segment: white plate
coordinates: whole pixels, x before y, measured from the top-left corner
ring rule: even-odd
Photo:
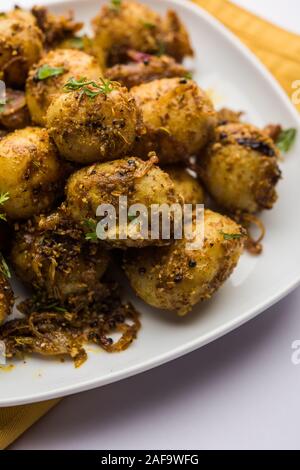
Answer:
[[[267,229],[263,255],[259,257],[244,256],[232,277],[211,301],[196,306],[193,313],[186,318],[177,319],[173,314],[152,309],[133,299],[142,313],[142,329],[137,339],[127,351],[119,354],[108,354],[98,349],[89,353],[89,359],[80,369],[75,369],[70,361],[62,364],[58,361],[33,358],[17,363],[10,372],[0,371],[0,406],[7,406],[44,400],[101,386],[147,370],[194,350],[234,329],[249,320],[286,295],[300,283],[300,226],[297,209],[300,197],[300,164],[298,156],[300,152],[300,138],[281,166],[284,178],[279,185],[279,200],[274,210],[263,214],[263,219]],[[276,82],[264,68],[238,40],[221,25],[198,7],[184,0],[147,0],[148,5],[161,12],[171,7],[176,10],[188,28],[196,53],[194,65],[196,79],[206,88],[213,88],[218,106],[228,105],[237,109],[244,109],[253,123],[261,125],[271,122],[279,122],[286,126],[300,128],[298,114]],[[103,1],[95,0],[52,2],[54,11],[63,12],[69,7],[74,8],[77,18],[87,23],[95,15]]]

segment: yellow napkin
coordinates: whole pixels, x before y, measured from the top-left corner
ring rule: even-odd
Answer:
[[[291,84],[296,80],[300,80],[300,36],[296,34],[286,31],[266,21],[236,5],[226,0],[194,0],[192,1],[205,9],[220,21],[237,36],[244,43],[248,46],[265,65],[277,79],[290,97],[294,91]],[[297,107],[300,112],[300,104]]]
[[[233,4],[226,0],[192,0],[197,4],[204,8],[222,22],[240,38],[261,60],[273,74],[281,84],[290,97],[293,91],[291,86],[293,81],[300,80],[300,36],[287,32]],[[0,449],[4,449],[15,440],[33,424],[59,402],[59,400],[53,400],[45,402],[24,406],[5,408],[0,408]],[[0,380],[6,380],[2,376]]]

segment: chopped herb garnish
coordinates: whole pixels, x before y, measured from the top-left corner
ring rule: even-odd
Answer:
[[[129,214],[128,215],[128,219],[130,222],[134,221],[137,217],[137,215]]]
[[[92,219],[88,219],[84,221],[84,225],[91,231],[85,234],[85,239],[89,241],[97,241],[98,239],[97,233],[96,232],[97,226],[97,222],[96,222]]]
[[[142,21],[143,26],[148,29],[153,29],[157,26],[155,24],[150,22],[144,21]]]
[[[1,252],[0,255],[0,271],[6,278],[10,279],[11,277],[10,269],[9,268]]]
[[[64,67],[52,67],[46,64],[45,64],[37,70],[36,75],[36,79],[39,80],[44,80],[49,78],[58,76],[64,73],[65,71]]]
[[[166,52],[166,48],[164,43],[162,42],[161,41],[158,45],[158,49],[155,55],[157,55],[159,57],[165,54]]]
[[[245,236],[244,234],[240,233],[234,233],[236,234],[232,233],[230,234],[231,233],[226,233],[222,231],[220,231],[220,234],[223,235],[224,240],[230,240],[239,239]]]
[[[193,76],[191,72],[189,70],[184,76],[185,79],[189,80],[193,79]]]
[[[2,113],[4,111],[6,103],[6,98],[0,98],[0,113]]]
[[[83,50],[84,48],[84,38],[82,37],[74,37],[67,40],[67,45],[71,48],[77,49],[79,50]]]
[[[111,0],[111,3],[110,8],[115,11],[119,11],[122,4],[122,0]]]
[[[78,80],[73,77],[71,77],[64,86],[64,90],[68,92],[80,90],[81,94],[84,94],[91,98],[94,98],[100,94],[108,95],[110,93],[114,90],[114,84],[109,80],[100,79],[101,84],[91,80],[87,80],[86,78],[82,78]]]
[[[276,144],[280,151],[284,153],[288,152],[292,146],[295,141],[297,133],[297,130],[294,128],[288,128],[290,129],[282,130],[280,133],[276,141]]]
[[[9,200],[9,193],[5,192],[7,193],[0,193],[0,205],[2,205],[7,201]],[[0,220],[6,221],[6,215],[1,213],[0,214]]]
[[[63,307],[59,306],[58,301],[54,301],[47,304],[48,303],[41,303],[38,301],[38,297],[34,300],[36,300],[36,310],[39,312],[55,311],[60,313],[64,313],[68,310]]]

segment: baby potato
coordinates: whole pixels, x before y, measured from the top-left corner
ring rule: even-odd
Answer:
[[[47,113],[47,126],[62,156],[68,160],[85,164],[115,159],[127,154],[135,140],[140,127],[140,115],[134,100],[125,87],[121,87],[118,83],[102,80],[81,86],[78,81],[74,91],[63,93],[52,102]]]
[[[118,64],[106,70],[105,73],[106,78],[120,83],[129,89],[140,84],[147,83],[157,79],[177,77],[184,77],[188,75],[188,70],[180,64],[176,63],[174,59],[171,57],[164,55],[160,57],[134,51],[129,51],[128,56],[132,61],[126,64]]]
[[[216,129],[215,142],[210,144],[198,161],[199,169],[199,175],[205,187],[215,201],[222,207],[232,213],[255,213],[264,209],[271,209],[277,200],[276,185],[281,175],[278,163],[279,151],[270,137],[256,127],[247,124],[237,123],[233,123],[221,126]]]
[[[149,247],[141,250],[132,250],[125,253],[124,269],[132,287],[139,297],[152,306],[166,310],[174,311],[181,316],[185,315],[200,301],[208,299],[215,293],[231,274],[237,264],[243,248],[244,240],[244,232],[242,228],[229,218],[206,209],[204,216],[204,244],[201,249],[187,250],[186,239],[178,240],[170,246],[158,248]],[[195,221],[192,227],[195,231]]]
[[[11,312],[13,307],[14,301],[14,295],[12,291],[11,287],[7,278],[1,271],[0,274],[0,326],[6,318]],[[0,258],[0,263],[2,263],[2,261]]]
[[[30,122],[30,117],[26,102],[25,95],[23,91],[15,90],[8,88],[6,90],[6,103],[3,108],[0,112],[0,125],[9,130],[13,130],[26,127]]]
[[[171,178],[174,184],[176,192],[181,196],[185,204],[192,204],[194,205],[199,204],[203,204],[205,199],[205,194],[203,189],[201,185],[198,180],[191,175],[188,170],[178,165],[176,166],[171,166],[164,168]]]
[[[9,219],[26,219],[36,214],[49,210],[58,196],[61,189],[64,176],[64,170],[63,163],[59,160],[56,149],[46,130],[40,128],[29,127],[15,131],[7,135],[0,140],[0,192],[9,194],[9,198],[1,207]]]
[[[173,55],[180,62],[185,55],[192,55],[193,53],[186,30],[180,21],[175,12],[168,12],[167,17],[164,19],[146,5],[133,1],[122,0],[118,5],[113,2],[109,5],[104,5],[97,16],[93,19],[93,24],[95,36],[94,46],[95,52],[102,67],[109,66],[126,61],[126,53],[128,49],[134,49],[138,51],[156,54],[163,52],[169,55]]]
[[[103,74],[95,58],[79,50],[65,49],[58,49],[51,51],[45,55],[35,67],[31,69],[26,84],[26,97],[27,103],[33,122],[42,126],[46,126],[46,114],[49,106],[53,100],[63,92],[63,87],[69,78],[73,77],[79,79],[83,77],[92,80],[98,79]],[[49,71],[49,74],[43,75],[43,70]]]
[[[103,247],[85,240],[82,232],[68,221],[63,219],[60,214],[56,212],[46,217],[42,216],[33,223],[29,222],[22,226],[15,235],[12,246],[10,257],[12,265],[17,275],[23,282],[36,290],[46,293],[49,298],[56,299],[63,303],[72,299],[82,302],[88,302],[87,297],[98,295],[97,289],[101,287],[99,282],[107,268],[110,259]]]
[[[29,70],[41,57],[43,49],[43,35],[41,31],[29,21],[20,20],[7,17],[4,15],[0,20],[0,79],[4,80],[7,86],[14,88],[21,88],[24,86]]]
[[[134,153],[142,158],[150,151],[156,152],[162,165],[178,162],[186,157],[197,154],[208,142],[212,137],[216,122],[216,114],[212,103],[205,93],[193,80],[182,78],[169,78],[157,80],[132,88],[131,93],[135,99],[138,106],[141,110],[146,131],[136,143]]]
[[[32,16],[34,17],[38,26],[44,34],[45,38],[45,43],[47,48],[53,48],[59,43],[65,39],[74,36],[82,27],[84,23],[79,23],[74,21],[73,13],[70,11],[65,15],[56,15],[49,11],[46,7],[40,6],[34,6],[31,11]]]
[[[30,11],[26,10],[23,9],[17,6],[16,5],[13,9],[5,13],[2,13],[2,16],[5,17],[12,19],[23,21],[33,26],[37,26],[36,18],[34,16]]]
[[[66,188],[66,206],[67,214],[76,222],[83,225],[90,219],[95,220],[97,207],[102,204],[111,204],[116,210],[117,218],[119,213],[119,196],[127,196],[128,207],[134,204],[143,204],[149,209],[152,204],[164,204],[182,203],[181,197],[176,194],[173,183],[168,175],[155,165],[157,158],[152,156],[149,161],[145,162],[135,157],[128,157],[123,159],[82,168],[69,178]],[[128,223],[128,239],[122,240],[109,238],[106,240],[109,245],[122,247],[133,246],[146,246],[150,244],[158,245],[170,242],[162,240],[153,240],[141,237],[136,240],[131,238],[130,234],[136,230],[136,225],[131,223],[129,218]],[[119,229],[117,224],[117,234]]]

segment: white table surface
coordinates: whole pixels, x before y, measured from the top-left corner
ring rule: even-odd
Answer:
[[[300,339],[300,288],[284,300],[257,318],[232,333],[197,351],[163,366],[135,377],[89,392],[67,398],[21,437],[11,448],[16,449],[263,449],[300,449],[300,366],[293,365],[291,358],[293,341]],[[300,0],[235,0],[236,2],[285,27],[299,33]],[[22,0],[18,4],[30,4],[30,1]],[[4,0],[6,5],[15,1]]]

